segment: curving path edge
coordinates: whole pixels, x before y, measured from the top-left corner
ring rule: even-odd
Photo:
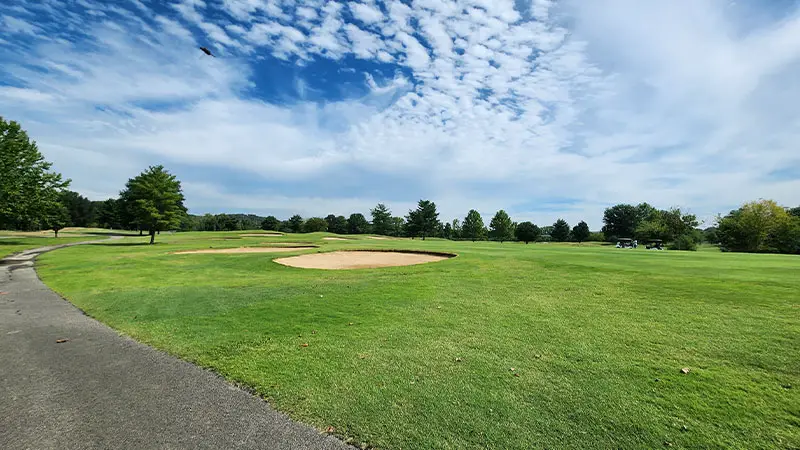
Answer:
[[[33,267],[35,258],[41,253],[63,247],[88,243],[82,242],[29,250],[0,261],[0,448],[5,449],[280,449],[341,449],[352,448],[334,437],[323,434],[312,428],[292,421],[285,415],[274,410],[264,401],[236,387],[217,375],[125,337],[86,315],[45,286],[39,279]],[[55,343],[59,339],[70,339],[63,343]]]

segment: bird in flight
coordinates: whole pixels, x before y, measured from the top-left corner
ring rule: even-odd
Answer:
[[[210,56],[215,57],[208,48],[204,47],[200,47],[200,51],[201,49],[205,54]]]

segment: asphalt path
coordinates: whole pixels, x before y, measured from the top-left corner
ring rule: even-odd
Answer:
[[[122,336],[86,315],[45,286],[37,276],[32,264],[37,255],[58,247],[46,247],[7,258],[0,266],[0,449],[265,449],[353,449],[336,438],[294,421],[271,408],[268,403],[236,387],[213,373]]]

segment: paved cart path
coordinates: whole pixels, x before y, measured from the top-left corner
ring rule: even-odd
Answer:
[[[48,288],[39,280],[33,268],[33,261],[38,254],[63,246],[53,246],[24,252],[5,259],[0,267],[0,448],[5,450],[26,449],[234,449],[352,449],[334,437],[321,434],[313,428],[292,421],[260,399],[230,384],[215,374],[119,335],[108,327],[88,317]],[[59,339],[70,339],[63,343],[55,343]]]

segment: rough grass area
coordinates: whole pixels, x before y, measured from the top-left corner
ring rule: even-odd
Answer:
[[[320,251],[353,248],[400,248],[458,253],[459,258],[415,266],[343,271],[304,270],[278,265],[271,260],[288,254],[171,255],[174,250],[264,244],[258,237],[227,242],[219,238],[239,233],[161,235],[154,246],[138,245],[139,239],[70,248],[42,255],[38,270],[45,282],[92,316],[141,341],[207,367],[252,388],[292,417],[323,429],[331,425],[340,436],[381,448],[426,449],[463,448],[710,448],[799,448],[800,438],[800,258],[792,256],[634,250],[575,245],[357,239],[349,242],[322,240],[328,234],[290,235],[269,240],[320,244]]]

